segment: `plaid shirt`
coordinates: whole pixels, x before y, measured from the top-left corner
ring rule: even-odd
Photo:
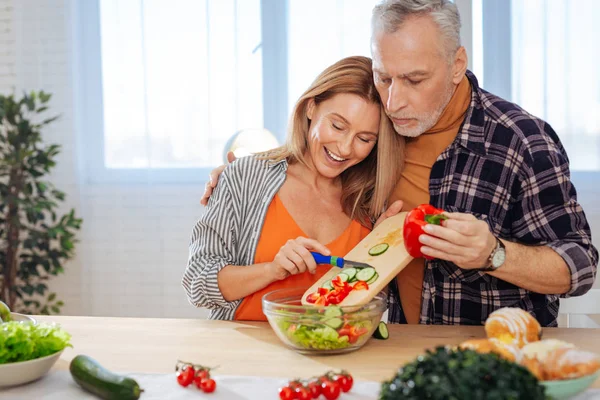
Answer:
[[[437,159],[431,170],[429,186],[431,205],[448,211],[470,213],[487,222],[492,233],[500,238],[528,245],[547,245],[563,257],[571,272],[571,290],[561,297],[584,295],[591,287],[595,278],[599,254],[592,244],[590,229],[581,206],[577,202],[575,189],[570,180],[568,157],[557,135],[547,123],[529,114],[516,105],[480,89],[474,75],[468,71],[467,75],[472,87],[471,103],[456,139]],[[482,325],[491,312],[505,306],[519,307],[533,314],[543,326],[556,326],[559,306],[559,296],[534,293],[479,271],[464,270],[449,262],[434,260],[426,263],[420,324],[451,324]],[[392,280],[389,293],[389,321],[395,323],[404,322],[396,282]]]

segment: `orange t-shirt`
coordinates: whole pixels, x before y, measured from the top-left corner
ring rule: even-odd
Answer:
[[[278,195],[275,195],[268,208],[256,251],[254,263],[271,262],[284,244],[289,240],[299,236],[308,237],[300,228],[285,208]],[[260,290],[244,298],[235,313],[235,320],[267,321],[262,311],[262,298],[266,293],[283,288],[303,287],[308,288],[333,267],[326,265],[317,265],[317,272],[313,275],[308,272],[290,276],[283,280],[275,282]],[[341,235],[325,246],[330,250],[332,255],[344,256],[362,240],[371,231],[358,222],[353,220]]]
[[[390,204],[397,200],[404,200],[403,210],[410,210],[421,204],[428,204],[430,200],[429,187],[429,181],[431,170],[440,154],[454,141],[462,124],[471,99],[471,87],[467,77],[465,76],[455,91],[451,100],[434,127],[416,138],[407,139],[405,154],[405,165],[400,179],[389,200]],[[425,263],[423,258],[413,259],[404,270],[399,273],[397,280],[403,310],[408,324],[419,324]]]

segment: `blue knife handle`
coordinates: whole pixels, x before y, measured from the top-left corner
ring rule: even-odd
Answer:
[[[311,252],[317,264],[327,264],[338,267],[342,268],[344,265],[344,260],[342,257],[330,256],[326,256],[321,254],[317,252]]]

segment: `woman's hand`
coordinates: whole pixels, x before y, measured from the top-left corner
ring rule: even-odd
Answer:
[[[267,271],[274,280],[283,280],[289,276],[303,273],[308,271],[313,275],[316,271],[317,264],[310,252],[315,251],[325,255],[330,255],[330,251],[323,245],[315,240],[303,237],[299,237],[296,239],[289,239],[284,246],[282,246],[272,262],[266,264]]]
[[[401,200],[397,200],[389,206],[385,212],[378,218],[373,228],[377,227],[378,225],[386,219],[397,214],[401,211],[403,206],[403,202]]]

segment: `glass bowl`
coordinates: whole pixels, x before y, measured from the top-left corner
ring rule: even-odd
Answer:
[[[307,288],[290,288],[273,291],[264,295],[262,301],[262,308],[272,328],[283,343],[290,348],[302,354],[323,355],[346,353],[359,349],[369,340],[379,323],[386,308],[386,300],[381,294],[377,296],[367,304],[362,306],[305,306],[301,305],[301,299]]]

